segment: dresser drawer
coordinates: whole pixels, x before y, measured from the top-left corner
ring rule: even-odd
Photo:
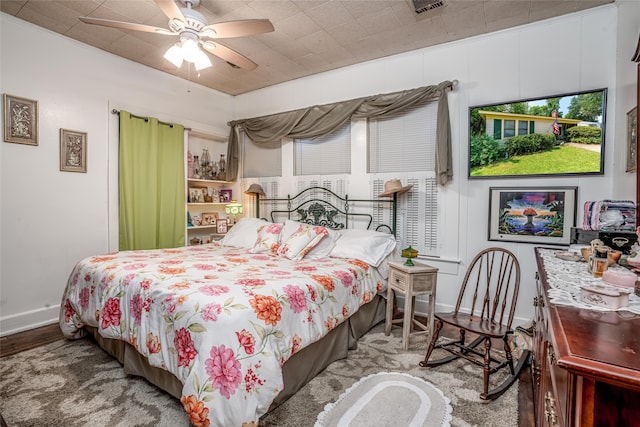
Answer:
[[[403,291],[407,290],[408,283],[410,279],[409,274],[404,273],[394,269],[390,269],[390,273],[389,282],[392,286]]]
[[[432,291],[436,284],[437,272],[417,273],[409,274],[392,268],[390,271],[390,275],[389,282],[393,287],[403,291],[407,290],[412,279],[412,290],[414,293],[419,292],[427,292]]]

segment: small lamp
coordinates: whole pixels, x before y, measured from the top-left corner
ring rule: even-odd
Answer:
[[[225,205],[225,211],[227,215],[231,217],[233,221],[230,223],[230,227],[231,226],[235,224],[235,217],[243,213],[243,205],[234,200],[232,200],[230,204]]]
[[[260,218],[259,209],[260,205],[259,198],[260,200],[260,195],[265,195],[265,193],[260,184],[254,183],[255,184],[251,184],[249,188],[245,191],[245,194],[251,195],[255,195],[256,201],[256,218]]]

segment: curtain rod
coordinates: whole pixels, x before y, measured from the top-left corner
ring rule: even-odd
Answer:
[[[145,122],[148,122],[149,118],[132,114],[130,113],[131,116],[136,118],[145,120]],[[175,124],[164,122],[159,120],[158,122],[161,124],[167,125],[171,128],[173,128]],[[112,109],[110,113],[115,114],[119,115],[120,111],[116,109]],[[184,130],[189,131],[193,130],[190,128],[184,127]]]

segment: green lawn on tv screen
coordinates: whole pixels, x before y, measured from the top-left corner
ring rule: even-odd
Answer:
[[[474,177],[485,176],[530,175],[558,174],[569,173],[591,173],[600,171],[600,160],[601,156],[599,152],[571,146],[560,146],[550,151],[526,155],[518,156],[503,160],[490,165],[472,168],[470,175]]]

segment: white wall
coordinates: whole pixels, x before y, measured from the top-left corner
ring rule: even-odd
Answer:
[[[228,135],[227,121],[231,119],[232,97],[112,55],[4,14],[0,12],[1,64],[0,92],[39,101],[39,146],[31,146],[0,142],[0,334],[4,335],[57,321],[60,301],[67,278],[76,262],[85,256],[117,250],[117,142],[118,118],[109,112],[112,108],[125,109],[139,115],[149,115],[222,136]],[[84,174],[59,171],[59,128],[88,132],[88,172]]]
[[[581,208],[585,201],[616,197],[635,199],[635,175],[621,173],[620,169],[624,156],[625,112],[634,105],[635,65],[630,62],[637,39],[637,24],[640,20],[640,2],[625,1],[615,4],[516,28],[356,65],[252,92],[235,97],[235,118],[246,118],[371,95],[436,84],[444,80],[459,80],[459,84],[449,96],[454,156],[454,181],[442,189],[444,206],[441,212],[443,241],[442,256],[449,260],[461,260],[460,265],[450,262],[427,261],[440,268],[437,304],[441,310],[455,304],[460,281],[470,259],[480,250],[496,243],[487,241],[489,187],[506,186],[578,186],[578,226],[582,221]],[[609,88],[605,152],[605,175],[592,177],[559,177],[538,179],[467,180],[468,151],[468,106],[527,98],[548,96],[604,87]],[[523,322],[533,316],[532,300],[535,294],[535,265],[533,244],[500,244],[517,254],[522,267],[522,282],[517,314],[518,321]],[[350,183],[349,197],[368,197],[367,183]],[[357,140],[352,151],[352,159],[366,160],[366,145]],[[419,304],[418,311],[424,312],[425,304]]]

